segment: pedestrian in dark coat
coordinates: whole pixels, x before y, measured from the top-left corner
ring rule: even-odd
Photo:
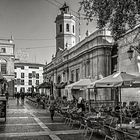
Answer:
[[[8,105],[9,95],[8,91],[5,91],[6,100],[7,102],[7,107]]]
[[[19,105],[19,103],[20,93],[18,91],[16,95],[17,101],[17,105]]]
[[[20,97],[21,95],[21,102],[23,106],[24,104],[25,94],[22,90]]]
[[[51,117],[52,122],[53,120],[53,119],[55,111],[55,103],[54,96],[50,96],[50,105],[49,109]]]

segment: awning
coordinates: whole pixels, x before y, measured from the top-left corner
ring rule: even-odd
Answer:
[[[135,80],[136,76],[134,75],[129,74],[125,72],[119,72],[115,73],[104,78],[96,81],[90,84],[89,88],[94,88],[92,87],[101,88],[106,88],[121,87],[133,87],[133,84]]]
[[[66,86],[66,88],[73,89],[85,89],[94,81],[96,80],[90,79],[80,79],[80,80],[76,82]]]
[[[67,82],[62,82],[60,83],[55,85],[57,89],[61,89],[65,88],[65,87],[67,84]]]
[[[42,88],[49,88],[47,89],[51,88],[51,84],[48,82],[44,82],[36,87],[39,89]]]

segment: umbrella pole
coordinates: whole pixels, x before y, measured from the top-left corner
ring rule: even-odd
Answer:
[[[90,89],[88,87],[88,100],[89,108],[89,112],[91,112],[91,108],[90,101]]]
[[[122,103],[121,98],[121,86],[120,88],[120,127],[122,127],[122,108],[121,103],[122,105],[121,101]]]

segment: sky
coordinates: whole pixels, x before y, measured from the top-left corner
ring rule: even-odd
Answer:
[[[56,30],[55,19],[56,17],[59,13],[59,9],[64,3],[64,1],[70,6],[70,10],[72,14],[77,14],[74,12],[77,12],[79,8],[80,4],[78,3],[80,0],[0,0],[0,39],[8,39],[12,37],[14,41],[15,47],[15,51],[16,57],[21,56],[22,56],[22,60],[29,62],[45,64],[46,62],[50,63],[53,53],[55,56],[56,42],[55,38],[56,36]],[[95,31],[96,29],[96,25],[95,21],[87,25],[87,21],[85,20],[80,20],[81,25],[80,26],[81,36],[81,40],[84,39],[87,30],[91,33]],[[77,35],[78,37],[78,32]]]

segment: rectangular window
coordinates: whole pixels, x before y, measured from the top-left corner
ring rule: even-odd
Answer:
[[[7,65],[4,63],[2,63],[1,66],[1,72],[2,74],[6,74],[7,72]]]
[[[29,87],[28,90],[29,93],[31,93],[31,87]]]
[[[15,92],[17,92],[17,88],[15,86]]]
[[[17,73],[15,71],[14,75],[15,73],[15,78],[17,78]]]
[[[39,85],[39,80],[36,80],[36,85]]]
[[[39,69],[39,67],[37,67],[29,66],[30,69]]]
[[[6,53],[6,48],[1,48],[1,53]]]
[[[60,32],[62,32],[62,24],[60,24]]]
[[[39,73],[36,74],[36,79],[39,79]]]
[[[29,73],[28,76],[30,78],[32,78],[32,73]]]
[[[74,24],[73,27],[73,34],[75,32],[74,28]]]
[[[24,73],[21,73],[21,78],[24,78]]]
[[[24,66],[21,66],[21,69],[24,69]]]
[[[74,82],[74,70],[72,70],[71,73],[71,81]]]
[[[17,85],[20,85],[21,81],[20,79],[17,79]]]
[[[15,85],[17,85],[17,79],[15,79],[14,82]]]
[[[69,24],[66,24],[66,31],[69,32]]]
[[[32,85],[32,80],[29,80],[29,85]]]
[[[35,78],[36,76],[36,72],[34,71],[32,71],[32,77]]]
[[[80,80],[79,79],[79,71],[80,73],[79,69],[80,68],[76,69],[76,81]]]
[[[21,80],[21,85],[24,85],[24,80]]]
[[[21,86],[20,91],[25,92],[25,88],[23,86],[22,88]]]

